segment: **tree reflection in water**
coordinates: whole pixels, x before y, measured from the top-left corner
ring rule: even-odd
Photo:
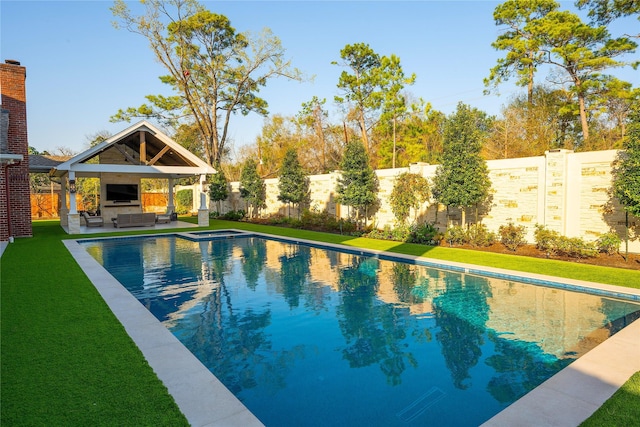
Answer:
[[[246,306],[241,311],[234,308],[233,300],[225,281],[230,266],[229,261],[232,254],[232,244],[225,240],[211,242],[209,256],[203,257],[202,262],[207,264],[207,279],[215,283],[210,293],[199,300],[200,310],[190,310],[181,323],[179,334],[186,346],[207,366],[211,367],[217,377],[234,393],[261,385],[273,390],[284,387],[287,370],[301,354],[302,348],[295,347],[274,355],[271,351],[272,344],[265,330],[271,323],[272,314],[270,309],[258,311]],[[242,246],[243,259],[241,264],[248,286],[255,290],[266,256],[265,241],[259,240]]]
[[[376,297],[378,288],[377,271],[378,259],[353,256],[349,265],[340,269],[339,284],[341,299],[336,311],[341,331],[346,341],[347,347],[342,350],[343,356],[353,368],[365,367],[377,363],[391,385],[401,384],[401,376],[406,368],[405,361],[415,367],[417,363],[411,352],[405,352],[402,342],[406,337],[407,324],[410,319],[409,309],[379,302]]]
[[[441,349],[446,365],[451,373],[454,386],[460,389],[467,389],[470,385],[466,380],[470,378],[469,370],[477,364],[482,354],[481,346],[484,342],[484,326],[489,317],[489,307],[486,300],[491,294],[491,288],[488,280],[484,278],[447,273],[444,278],[445,288],[433,300],[434,312],[437,326],[441,329],[436,334],[436,339],[441,343]]]
[[[290,308],[298,307],[301,294],[305,291],[306,285],[309,278],[309,270],[311,259],[311,248],[305,246],[291,245],[286,253],[279,257],[280,266],[281,288],[281,292],[288,304]]]

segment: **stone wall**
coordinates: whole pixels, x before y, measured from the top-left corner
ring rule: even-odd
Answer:
[[[497,231],[500,226],[509,222],[527,227],[527,240],[532,243],[535,225],[540,224],[569,237],[582,237],[589,241],[597,239],[601,234],[614,230],[623,238],[625,229],[625,215],[618,202],[610,197],[612,163],[617,155],[617,150],[577,153],[567,150],[552,150],[544,156],[487,161],[489,174],[492,184],[490,203],[480,209],[481,220],[491,231]],[[420,174],[432,182],[437,166],[418,163],[406,168],[387,169],[375,171],[379,181],[379,207],[371,218],[377,228],[394,224],[394,217],[388,201],[396,176],[407,171]],[[310,208],[317,210],[325,210],[339,217],[347,218],[348,208],[335,203],[335,190],[340,172],[310,176]],[[445,230],[448,224],[460,224],[461,214],[456,208],[447,212],[445,207],[435,205],[431,200],[419,210],[410,214],[411,220],[436,223],[441,230]],[[267,188],[267,207],[261,211],[263,216],[278,214],[288,215],[287,207],[277,200],[278,190],[278,179],[270,179],[265,181]],[[233,182],[229,199],[222,204],[222,214],[231,210],[246,209],[246,203],[240,198],[239,183]],[[640,252],[640,242],[638,234],[640,227],[640,219],[630,216],[630,252]],[[475,210],[470,209],[466,214],[467,222],[475,222]],[[297,216],[297,212],[292,209],[291,216]],[[210,210],[217,210],[217,205],[212,205]]]

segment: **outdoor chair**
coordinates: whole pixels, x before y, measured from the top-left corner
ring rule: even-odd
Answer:
[[[104,224],[103,218],[99,216],[91,216],[86,212],[82,212],[82,216],[84,217],[86,224],[87,227],[102,227]]]
[[[163,214],[157,214],[156,217],[156,223],[169,223],[172,219],[172,217],[173,211],[169,209]]]

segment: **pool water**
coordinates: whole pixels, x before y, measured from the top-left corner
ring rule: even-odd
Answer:
[[[267,426],[477,426],[543,382],[638,315],[639,303],[486,277],[440,270],[418,265],[255,237],[240,237],[195,242],[174,236],[95,240],[82,243],[90,253],[146,307]]]

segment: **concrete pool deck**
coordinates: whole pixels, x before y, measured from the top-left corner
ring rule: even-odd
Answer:
[[[242,403],[141,304],[92,257],[74,240],[64,240],[65,245],[116,316],[175,400],[192,426],[259,426],[263,425]],[[534,424],[538,426],[577,426],[598,408],[634,373],[640,370],[640,319],[633,323],[581,357],[563,370],[486,422],[483,426],[525,426]],[[513,276],[545,282],[560,282],[572,286],[623,294],[640,301],[640,290],[580,281],[442,261],[419,257],[361,249],[342,245],[328,244],[251,232],[255,235],[318,245],[337,249],[389,256],[402,259],[432,261],[440,265],[461,268],[468,272],[485,271],[498,275]]]

